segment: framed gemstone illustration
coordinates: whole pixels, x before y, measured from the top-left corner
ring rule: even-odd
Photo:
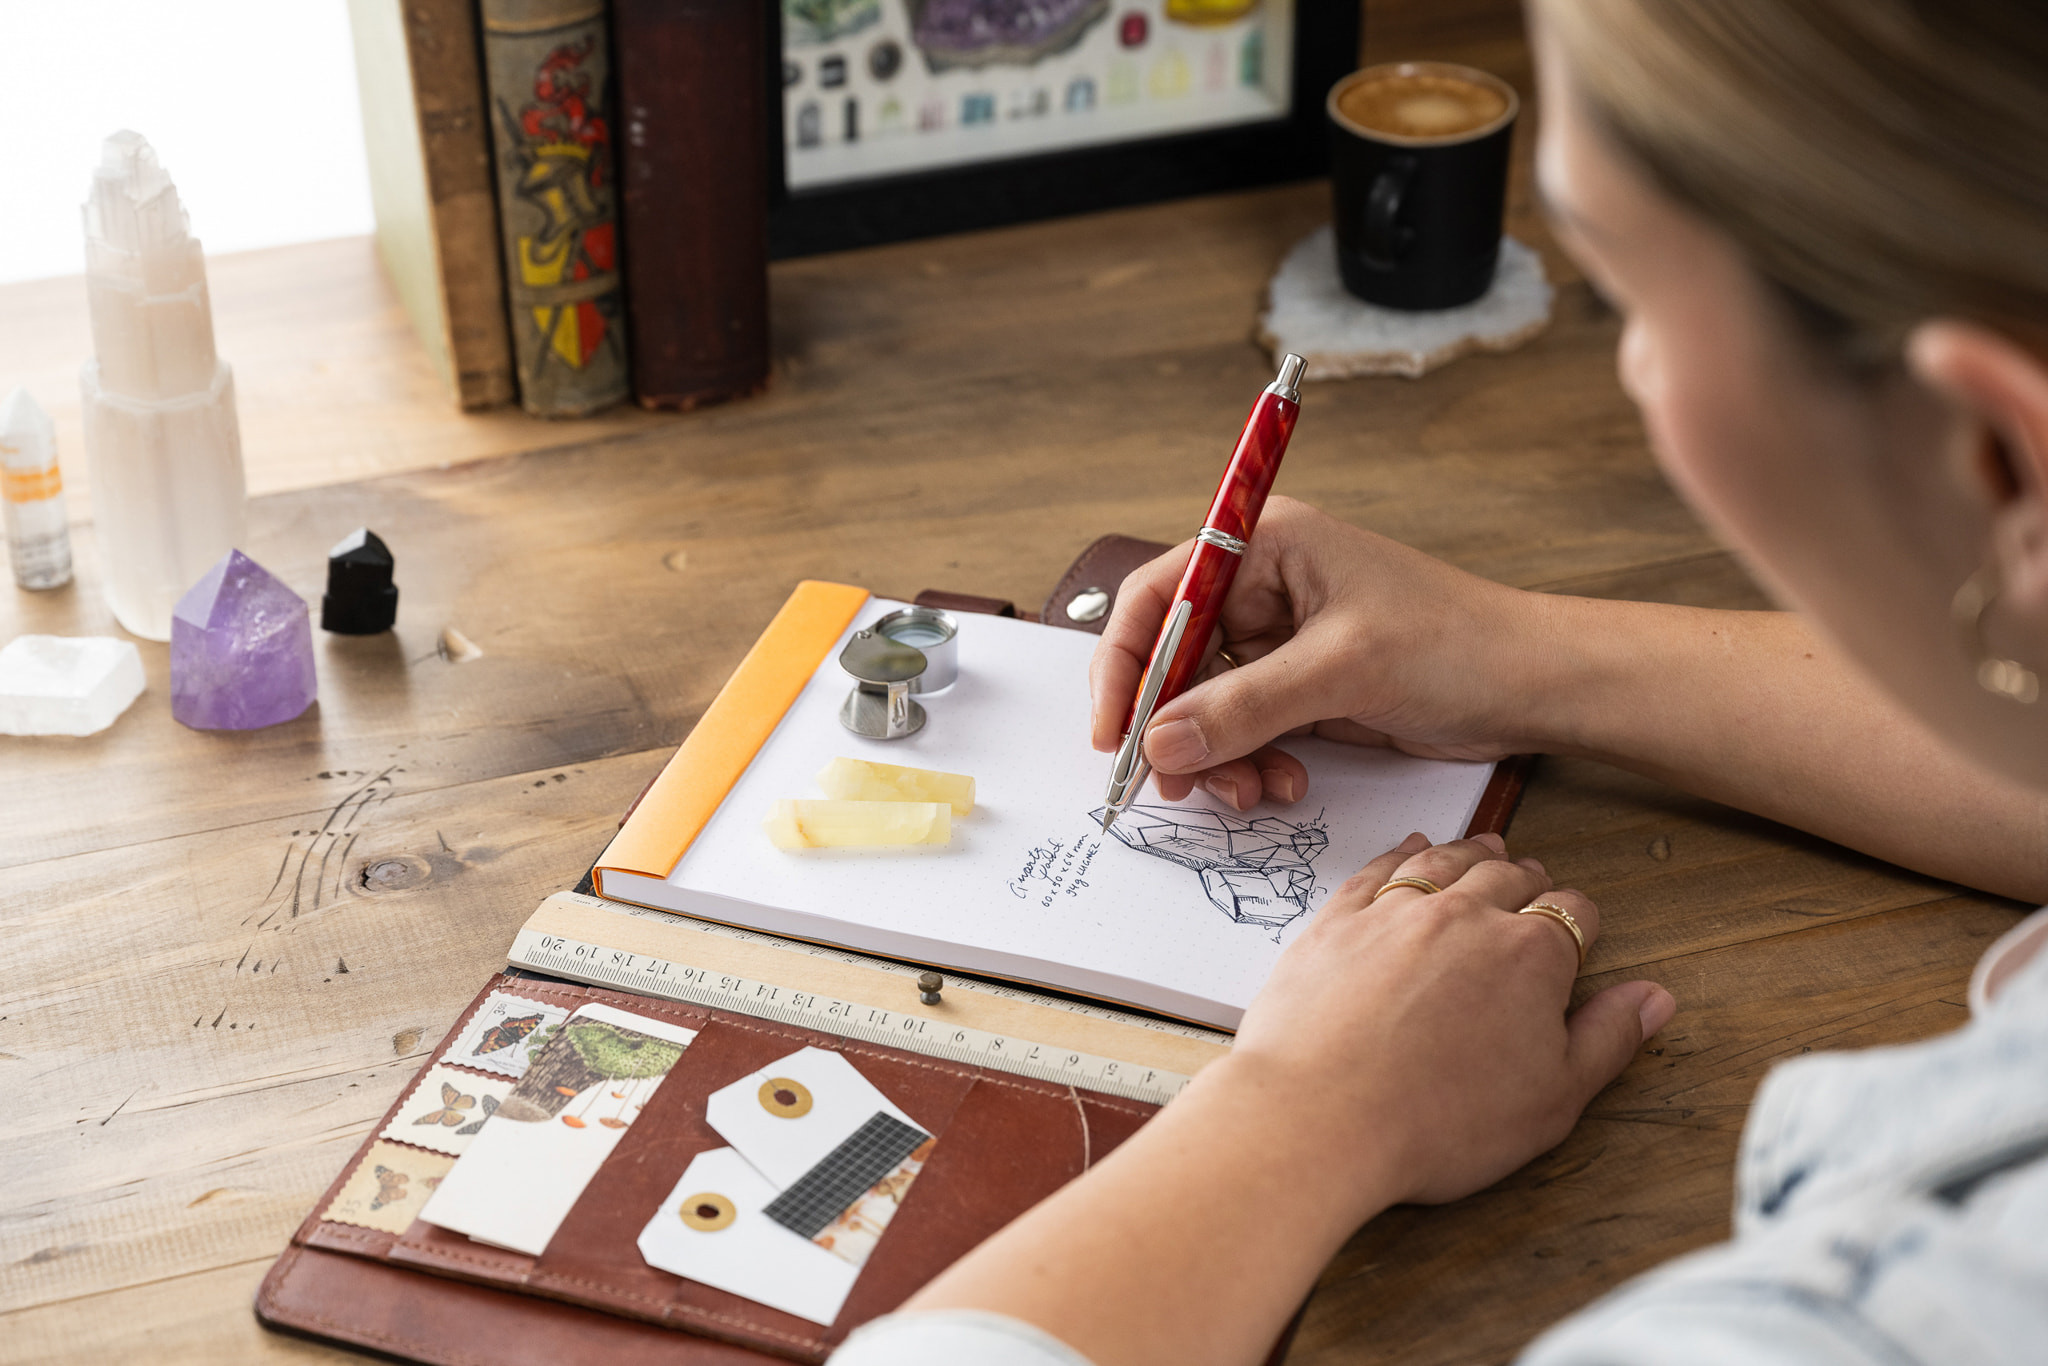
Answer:
[[[771,252],[791,256],[1311,176],[1327,167],[1323,99],[1330,85],[1358,64],[1360,0],[779,0],[780,42],[773,45],[780,120],[771,156],[779,155],[779,191],[770,216]]]

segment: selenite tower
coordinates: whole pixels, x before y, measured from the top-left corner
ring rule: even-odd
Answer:
[[[108,601],[121,626],[139,637],[169,640],[173,608],[183,593],[244,538],[246,497],[231,369],[216,354],[204,259],[174,185],[143,136],[125,129],[106,139],[83,213],[89,306],[96,355],[81,372],[92,516]]]

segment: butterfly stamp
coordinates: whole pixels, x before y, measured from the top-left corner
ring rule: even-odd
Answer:
[[[479,1076],[437,1064],[421,1077],[379,1137],[421,1147],[459,1157],[513,1087],[512,1081]]]
[[[321,1213],[321,1219],[403,1235],[407,1231],[422,1206],[455,1164],[452,1156],[402,1146],[381,1140],[373,1143],[334,1198]]]
[[[493,992],[473,1017],[454,1045],[446,1051],[441,1061],[493,1072],[516,1079],[523,1075],[534,1051],[552,1026],[562,1022],[568,1011],[504,992]]]

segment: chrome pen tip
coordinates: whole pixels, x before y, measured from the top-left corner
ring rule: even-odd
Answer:
[[[1115,818],[1116,813],[1114,808],[1105,806],[1102,816],[1101,828],[1104,833],[1108,833]]]

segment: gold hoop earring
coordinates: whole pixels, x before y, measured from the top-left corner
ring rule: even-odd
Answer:
[[[2020,704],[2032,704],[2040,697],[2039,675],[2016,660],[1993,655],[1984,641],[1983,619],[2002,589],[1994,567],[1988,563],[1963,582],[1952,599],[1951,616],[1965,655],[1974,665],[1976,681],[1986,691]]]

